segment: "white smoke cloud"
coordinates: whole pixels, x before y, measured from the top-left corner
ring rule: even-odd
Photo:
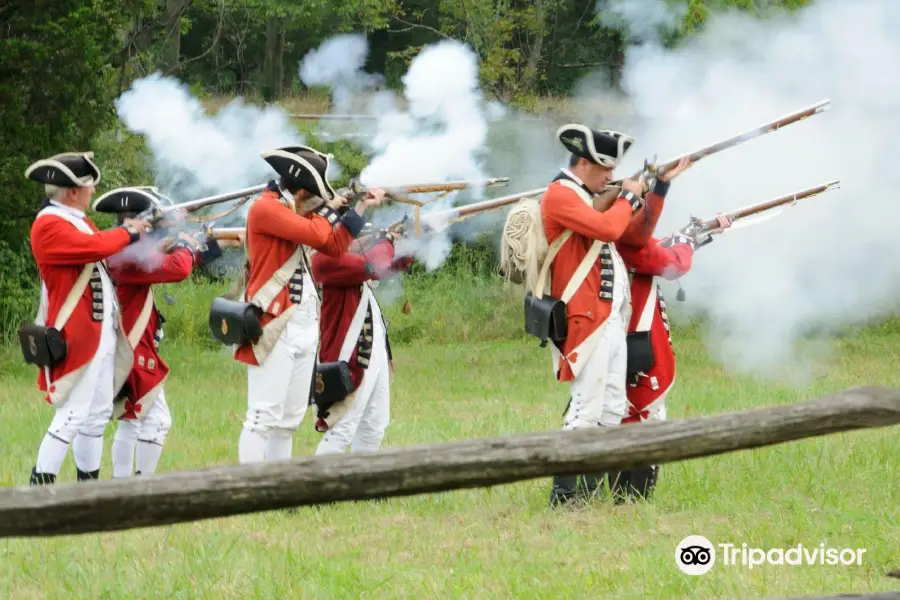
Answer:
[[[686,224],[689,215],[708,217],[840,178],[842,189],[803,201],[773,220],[726,234],[696,253],[692,271],[681,280],[687,294],[686,303],[670,303],[676,311],[709,318],[708,342],[719,358],[731,367],[772,375],[787,372],[799,383],[810,374],[811,356],[797,356],[797,339],[811,331],[825,333],[839,327],[878,319],[898,304],[894,299],[900,291],[900,255],[897,251],[896,232],[900,205],[891,198],[900,181],[891,151],[900,129],[900,71],[890,66],[900,64],[900,17],[894,0],[821,0],[790,15],[775,15],[762,21],[736,11],[710,15],[702,31],[671,50],[651,41],[628,48],[622,82],[635,111],[627,130],[638,139],[617,174],[625,176],[637,170],[646,155],[667,159],[723,139],[828,98],[833,103],[828,111],[705,159],[673,182],[657,234],[663,236]],[[619,0],[616,4],[641,37],[647,33],[641,18],[659,8],[659,2],[648,0]]]
[[[364,144],[372,159],[359,175],[360,182],[367,186],[387,187],[458,180],[479,180],[487,178],[483,165],[488,136],[488,118],[498,116],[502,106],[485,103],[479,88],[477,56],[466,44],[454,41],[445,41],[425,47],[412,61],[404,78],[402,98],[378,87],[383,83],[362,71],[368,48],[362,36],[340,35],[326,41],[320,48],[303,58],[301,72],[305,83],[313,81],[329,87],[335,100],[335,113],[347,106],[360,107],[375,119],[369,122],[357,121],[343,130],[372,134]],[[447,231],[416,240],[409,238],[398,245],[398,255],[413,254],[429,269],[439,268],[451,251],[451,240]],[[413,210],[409,205],[395,205],[379,211],[374,220],[381,226],[399,219]],[[443,197],[417,195],[416,199],[428,203],[422,213],[449,208],[459,194],[449,194]],[[475,188],[466,191],[466,197],[482,198],[483,190]],[[340,127],[328,124],[328,132],[335,133]]]
[[[380,118],[373,143],[374,158],[361,174],[362,183],[386,186],[460,179],[482,179],[486,177],[479,156],[485,148],[488,132],[486,108],[478,85],[478,67],[476,55],[468,46],[456,41],[444,41],[424,48],[413,60],[403,80],[404,96],[408,106],[405,112],[393,111]]]
[[[326,87],[331,90],[334,112],[350,112],[361,94],[380,87],[384,79],[380,75],[367,73],[363,70],[369,51],[368,41],[363,34],[341,34],[329,38],[317,48],[307,53],[301,61],[299,75],[303,83],[310,87]]]
[[[622,30],[634,41],[656,40],[663,34],[676,29],[687,13],[688,7],[686,3],[674,4],[665,0],[598,0],[596,7],[600,22],[605,26]]]
[[[136,81],[115,103],[119,118],[130,131],[143,135],[153,158],[154,184],[165,194],[180,202],[261,184],[277,175],[260,156],[260,152],[282,146],[304,144],[304,138],[291,123],[289,115],[277,106],[258,107],[246,104],[241,98],[235,99],[212,116],[207,113],[198,99],[191,94],[187,86],[175,78],[162,76],[157,73]]]

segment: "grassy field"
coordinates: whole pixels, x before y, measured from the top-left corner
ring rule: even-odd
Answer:
[[[653,502],[618,508],[602,502],[579,510],[548,511],[549,479],[442,494],[262,514],[129,532],[48,539],[0,541],[0,598],[325,598],[526,597],[567,598],[770,597],[900,589],[900,582],[883,574],[900,566],[900,487],[897,483],[900,430],[887,429],[854,432],[665,466]],[[389,312],[395,331],[469,327],[468,343],[437,343],[412,335],[395,349],[397,374],[386,447],[558,429],[567,397],[566,387],[553,381],[548,356],[535,342],[517,335],[518,299],[498,293],[501,310],[466,318],[448,290],[429,291],[450,301],[445,313],[435,313],[424,290],[413,290],[413,313],[404,316],[395,305]],[[165,355],[175,370],[166,390],[176,421],[160,464],[160,472],[235,463],[246,392],[245,371],[222,349],[192,339],[185,331],[202,332],[203,323],[186,322],[188,294],[209,295],[217,291],[186,284],[172,288],[179,303],[166,309],[174,335],[165,341]],[[672,419],[800,401],[859,384],[899,385],[900,333],[894,325],[867,330],[840,340],[840,351],[811,388],[800,391],[727,373],[710,360],[697,334],[676,328],[680,376],[669,405]],[[34,386],[34,371],[22,365],[17,347],[0,347],[0,421],[3,425],[0,482],[5,486],[25,485],[51,412]],[[719,566],[700,578],[682,574],[674,565],[675,546],[692,533],[715,542],[769,548],[797,546],[866,548],[861,566]],[[312,454],[319,439],[308,414],[295,438],[294,455]],[[111,426],[108,431],[101,477],[110,475]],[[59,479],[74,480],[71,452]]]

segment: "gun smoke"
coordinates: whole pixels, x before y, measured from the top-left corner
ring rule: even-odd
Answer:
[[[192,95],[187,85],[174,78],[155,73],[137,81],[115,101],[118,116],[129,131],[143,135],[153,158],[154,183],[162,192],[178,202],[231,191],[264,183],[276,174],[260,156],[260,152],[285,145],[301,145],[305,143],[303,136],[299,134],[285,111],[275,106],[259,107],[247,104],[240,98],[231,101],[214,115],[208,114],[199,100]]]
[[[329,56],[348,57],[337,64],[336,75],[319,77],[316,81],[331,88],[335,112],[350,104],[360,105],[362,95],[366,96],[368,114],[378,117],[367,131],[371,136],[366,143],[371,160],[358,176],[361,184],[368,186],[386,187],[464,179],[479,180],[489,177],[483,167],[488,131],[488,119],[499,111],[496,103],[486,104],[479,88],[477,57],[469,47],[458,41],[443,41],[426,47],[412,59],[408,71],[402,78],[403,94],[402,98],[385,89],[377,89],[377,81],[361,69],[365,59],[359,36],[340,35],[329,39],[302,59],[301,73],[326,73],[334,68]],[[421,240],[406,238],[397,244],[397,255],[415,255],[429,270],[438,268],[449,254],[452,244],[448,232],[440,232]],[[412,207],[402,206],[379,211],[375,222],[381,226],[400,219]],[[428,203],[423,212],[451,208],[455,193]],[[472,188],[466,196],[480,198],[482,190]]]
[[[706,316],[708,325],[707,339],[714,355],[730,367],[767,375],[785,375],[799,383],[813,375],[811,354],[800,355],[798,341],[804,335],[827,334],[843,327],[868,323],[890,313],[900,288],[900,258],[895,249],[900,206],[889,197],[900,181],[889,145],[900,133],[900,75],[884,66],[900,62],[900,17],[892,0],[821,0],[790,15],[773,11],[763,21],[735,11],[709,15],[703,31],[668,50],[649,34],[644,16],[652,13],[657,24],[669,23],[656,0],[620,0],[600,7],[612,11],[604,18],[629,25],[636,42],[627,49],[622,85],[634,108],[630,123],[601,123],[592,125],[621,126],[638,139],[617,174],[625,176],[639,169],[645,156],[670,159],[828,98],[833,102],[828,111],[700,161],[674,181],[656,235],[666,235],[685,225],[691,215],[706,218],[840,178],[842,189],[804,200],[763,225],[730,231],[696,253],[692,271],[682,279],[688,300],[673,307],[682,316]]]

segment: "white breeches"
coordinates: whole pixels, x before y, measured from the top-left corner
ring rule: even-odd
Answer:
[[[156,400],[145,415],[138,419],[119,419],[112,447],[113,477],[130,477],[133,472],[148,475],[155,473],[166,437],[171,427],[171,416],[162,388],[159,388]]]
[[[564,429],[603,426],[618,426],[627,413],[626,380],[627,352],[626,337],[626,326],[618,313],[613,313],[607,321],[596,345],[582,370],[571,384],[571,400],[564,419]]]
[[[58,406],[48,431],[54,437],[66,443],[71,443],[78,434],[90,437],[102,437],[106,426],[112,415],[113,408],[115,359],[117,337],[113,325],[103,326],[100,342],[97,351],[80,379],[73,388],[65,402]]]
[[[132,442],[137,441],[156,444],[160,446],[164,445],[166,437],[171,428],[172,422],[171,414],[166,402],[164,390],[160,388],[155,401],[148,412],[141,419],[119,419],[115,439]]]
[[[275,428],[291,431],[296,431],[304,416],[309,404],[313,373],[319,339],[318,314],[314,295],[313,298],[296,306],[294,314],[263,364],[259,366],[248,365],[248,409],[244,425],[245,430],[266,436]]]
[[[376,321],[372,355],[369,367],[365,371],[359,388],[350,400],[351,404],[341,419],[325,433],[316,451],[318,455],[344,452],[349,445],[352,452],[376,452],[380,447],[390,420],[390,371],[382,325]]]

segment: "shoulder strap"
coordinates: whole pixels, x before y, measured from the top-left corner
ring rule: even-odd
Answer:
[[[576,270],[566,287],[560,300],[567,304],[571,299],[584,281],[588,274],[595,264],[598,257],[605,243],[597,240],[595,240]]]
[[[636,329],[637,332],[649,331],[651,326],[657,297],[658,283],[657,277],[653,277],[651,283],[651,288],[649,292],[648,297],[643,308],[639,322]]]
[[[132,349],[136,347],[149,321],[152,312],[153,302],[153,292],[152,287],[148,289],[147,296],[141,312],[138,317],[133,327],[127,337]]]
[[[91,263],[84,266],[78,278],[68,294],[58,314],[53,327],[61,332],[73,312],[75,307],[86,289],[91,275],[92,269],[94,265]]]
[[[83,268],[66,298],[58,314],[53,327],[61,332],[74,311],[75,307],[83,294],[88,285],[92,270],[96,263],[87,263]],[[93,231],[85,221],[51,204],[40,211],[38,217],[45,214],[56,216],[67,221],[83,233],[93,235]]]
[[[362,294],[357,309],[351,322],[344,340],[340,353],[339,360],[348,362],[357,344],[360,333],[362,329],[366,313],[370,302],[371,294],[371,290],[365,281],[362,286]]]
[[[270,278],[257,292],[248,302],[256,305],[265,311],[278,294],[289,282],[291,277],[296,270],[301,261],[303,253],[302,246],[298,245],[294,252],[280,268],[276,270]]]
[[[600,254],[605,242],[595,240],[568,283],[560,300],[567,304],[584,281]],[[536,298],[540,298],[544,295],[550,265],[561,247],[573,234],[572,230],[566,229],[550,246],[539,276],[537,284],[537,289],[533,292]],[[567,179],[558,179],[558,183],[576,192],[583,201],[592,207],[593,201],[586,191],[574,182]]]

